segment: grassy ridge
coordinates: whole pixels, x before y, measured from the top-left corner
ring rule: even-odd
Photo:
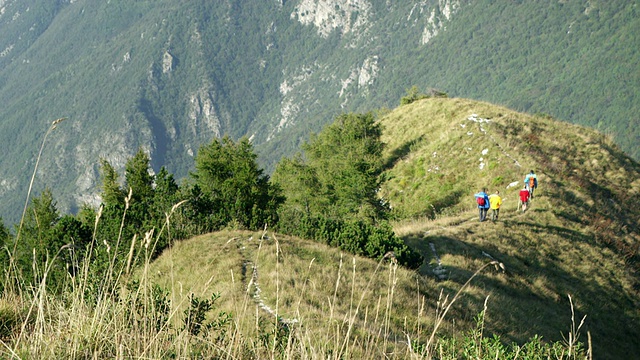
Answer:
[[[589,331],[597,358],[615,358],[640,352],[634,339],[638,336],[639,304],[636,254],[632,245],[638,243],[637,217],[638,164],[626,157],[606,137],[584,128],[559,122],[549,118],[526,115],[485,103],[460,99],[427,99],[394,110],[381,118],[387,150],[387,180],[380,192],[392,205],[396,214],[395,231],[429,260],[415,274],[395,269],[392,282],[388,264],[379,269],[373,261],[340,256],[337,251],[317,244],[286,237],[258,242],[256,234],[219,234],[194,240],[189,254],[176,245],[169,261],[166,254],[154,265],[160,269],[156,281],[170,287],[168,280],[180,278],[179,283],[208,284],[212,289],[224,289],[228,309],[238,314],[238,293],[246,291],[251,267],[256,264],[262,299],[283,318],[300,320],[320,344],[335,343],[347,331],[326,318],[344,324],[358,306],[363,340],[381,329],[363,324],[384,315],[388,341],[401,343],[403,331],[429,328],[435,321],[440,293],[451,296],[478,270],[494,259],[504,264],[504,269],[491,267],[476,276],[447,316],[444,334],[472,328],[477,315],[486,307],[485,334],[499,334],[505,342],[524,343],[537,334],[548,341],[564,341],[572,324],[569,295],[575,303],[575,325],[586,315],[582,341]],[[499,222],[479,223],[472,194],[482,187],[501,191],[504,202]],[[540,188],[527,213],[516,212],[517,193],[524,175],[532,168],[538,173]],[[170,270],[170,264],[188,259],[188,264]],[[445,276],[439,282],[434,270],[443,268]],[[430,244],[441,261],[440,268]],[[381,305],[390,300],[390,308]]]
[[[428,257],[432,252],[428,244],[433,242],[450,274],[450,280],[461,282],[490,255],[504,263],[507,269],[506,275],[488,274],[471,287],[477,308],[482,297],[491,294],[501,310],[495,314],[491,329],[520,341],[534,332],[552,339],[566,319],[558,307],[570,293],[577,301],[577,308],[589,316],[587,326],[596,340],[596,351],[600,357],[619,349],[621,354],[639,352],[628,336],[637,332],[639,298],[638,259],[639,221],[638,202],[640,166],[615,147],[609,138],[585,128],[555,121],[549,118],[522,114],[484,103],[459,99],[428,99],[397,109],[380,120],[383,127],[391,166],[382,192],[399,214],[414,217],[396,222],[396,230],[411,245],[418,248]],[[473,194],[481,187],[500,191],[504,200],[499,223],[478,223]],[[530,210],[524,214],[516,212],[517,194],[525,174],[535,168],[539,178],[539,189]],[[428,275],[435,265],[433,261],[421,269],[422,274]]]
[[[0,303],[0,336],[6,345],[0,352],[3,357],[28,358],[224,357],[229,358],[429,358],[428,354],[442,359],[463,356],[477,358],[526,358],[540,338],[552,348],[535,353],[543,358],[586,358],[584,353],[575,354],[575,339],[592,346],[595,359],[622,359],[639,353],[640,320],[637,270],[639,165],[622,154],[606,137],[587,129],[474,101],[442,98],[421,100],[398,108],[380,117],[388,159],[381,195],[394,207],[396,233],[428,260],[415,272],[396,266],[391,255],[378,261],[347,255],[318,243],[269,232],[223,231],[176,242],[158,258],[130,275],[118,268],[110,276],[129,286],[103,289],[98,295],[83,286],[82,275],[72,279],[72,291],[60,298],[49,296],[44,287],[23,289],[16,297],[3,297]],[[504,202],[499,222],[478,222],[473,193],[483,186],[502,191]],[[516,194],[523,177],[532,167],[538,173],[540,186],[529,212],[516,212]],[[130,246],[141,246],[153,239],[144,239]],[[500,342],[520,344],[508,348]]]

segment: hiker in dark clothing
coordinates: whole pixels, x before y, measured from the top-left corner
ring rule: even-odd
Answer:
[[[486,220],[487,212],[490,206],[489,198],[486,192],[486,188],[483,188],[480,192],[474,195],[475,196],[479,211],[479,221],[482,222]]]

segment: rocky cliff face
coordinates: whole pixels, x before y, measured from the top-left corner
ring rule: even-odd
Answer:
[[[348,109],[353,97],[367,98],[382,72],[395,70],[390,68],[383,68],[380,63],[386,56],[378,49],[382,46],[378,32],[386,33],[376,22],[383,17],[375,12],[373,1],[367,0],[299,0],[289,17],[306,26],[314,26],[319,37],[327,38],[332,34],[337,34],[344,39],[344,52],[356,53],[366,56],[361,61],[342,63],[339,69],[329,62],[321,62],[316,59],[293,70],[285,69],[285,76],[279,87],[282,97],[278,122],[274,124],[266,140],[271,140],[275,134],[296,122],[304,108],[312,107],[316,100],[313,96],[313,86],[305,86],[304,84],[321,82],[337,96],[341,109]],[[461,6],[459,0],[440,0],[435,2],[422,0],[415,2],[409,6],[399,6],[388,1],[377,11],[390,12],[400,12],[407,11],[404,21],[406,25],[422,28],[422,38],[414,46],[423,46],[438,34]]]
[[[371,21],[370,17],[372,7],[370,1],[362,0],[300,0],[290,17],[297,20],[306,25],[312,25],[316,27],[319,35],[327,38],[331,32],[338,31],[344,34],[365,32],[367,24]]]

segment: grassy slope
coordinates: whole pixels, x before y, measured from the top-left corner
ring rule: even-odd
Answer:
[[[505,263],[506,273],[489,268],[476,277],[449,314],[445,331],[463,331],[472,328],[473,317],[482,310],[485,299],[489,296],[485,334],[499,333],[506,341],[524,342],[536,333],[551,341],[566,338],[571,325],[571,310],[568,295],[573,298],[577,321],[587,315],[581,340],[586,342],[585,329],[591,332],[596,358],[617,358],[640,353],[638,278],[633,266],[638,261],[633,249],[638,243],[638,204],[636,200],[640,185],[638,164],[621,155],[606,138],[590,130],[544,118],[536,118],[484,103],[458,99],[429,99],[399,108],[381,118],[389,159],[388,180],[382,192],[399,214],[415,216],[396,223],[396,231],[411,245],[421,250],[428,260],[416,274],[372,261],[353,257],[315,243],[271,234],[270,240],[258,241],[261,234],[242,232],[222,232],[179,243],[152,265],[152,280],[173,291],[176,303],[183,300],[192,291],[201,296],[221,291],[221,308],[233,312],[248,333],[256,332],[256,314],[268,314],[257,310],[251,295],[256,289],[249,286],[252,265],[256,265],[262,301],[284,318],[297,319],[303,324],[304,338],[320,352],[343,340],[348,331],[359,336],[363,344],[387,341],[405,341],[403,330],[420,335],[423,342],[432,328],[440,291],[451,297],[472,274],[490,260],[485,253]],[[504,203],[499,223],[478,223],[472,194],[481,186],[502,190]],[[509,183],[521,180],[531,167],[537,171],[541,186],[529,212],[515,213],[518,186],[507,188]],[[433,271],[437,262],[428,243],[433,243],[448,277],[438,283]],[[467,119],[473,114],[491,122],[479,123]],[[348,321],[357,307],[359,321]],[[481,170],[480,157],[485,164]]]
[[[459,283],[465,280],[473,270],[488,259],[483,252],[503,261],[508,271],[507,275],[489,274],[475,283],[470,292],[476,308],[484,296],[491,294],[489,331],[507,335],[517,341],[536,333],[553,340],[569,321],[565,310],[570,294],[575,301],[578,313],[588,315],[587,328],[593,334],[596,353],[601,356],[618,351],[619,355],[639,352],[638,345],[632,338],[638,336],[638,295],[637,258],[639,212],[637,196],[640,191],[640,165],[622,155],[607,138],[591,130],[546,118],[534,117],[484,103],[457,99],[429,99],[400,108],[381,119],[390,160],[394,165],[388,172],[388,180],[382,192],[400,212],[418,215],[418,220],[399,221],[395,230],[427,256],[432,252],[427,243],[434,244],[452,281]],[[504,201],[500,222],[478,223],[473,194],[483,187],[501,191]],[[516,212],[517,196],[524,175],[534,168],[539,178],[539,190],[530,210],[524,214]],[[480,123],[468,119],[473,115],[491,121]],[[421,215],[434,215],[436,220],[419,220]],[[420,272],[428,274],[434,261]],[[481,157],[486,166],[480,168]],[[517,180],[518,186],[508,187]]]
[[[415,287],[418,282],[422,289],[436,289],[435,279],[418,279],[414,273],[393,265],[387,261],[380,262],[352,256],[316,243],[286,236],[242,231],[223,231],[178,243],[154,262],[148,272],[150,281],[172,291],[172,304],[177,304],[178,314],[187,307],[190,293],[200,298],[206,298],[217,291],[221,294],[218,310],[232,313],[241,334],[247,338],[258,339],[263,333],[259,323],[264,321],[274,323],[275,314],[286,321],[299,322],[297,338],[302,340],[308,348],[302,352],[316,358],[321,358],[343,347],[346,352],[363,352],[353,355],[357,358],[374,358],[380,355],[370,353],[386,347],[387,342],[397,345],[406,340],[403,329],[412,334],[421,334],[425,342],[426,327],[432,326],[431,314],[419,313],[423,301],[434,307],[436,294],[428,294],[428,299]],[[357,344],[342,343],[349,333],[357,338]],[[179,325],[180,316],[175,319]]]

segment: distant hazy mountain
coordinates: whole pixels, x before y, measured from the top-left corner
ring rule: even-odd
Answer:
[[[72,211],[83,203],[98,204],[99,158],[106,158],[119,169],[140,146],[150,153],[155,171],[164,165],[179,178],[188,174],[199,146],[223,134],[250,137],[260,153],[263,166],[270,171],[281,156],[291,154],[310,132],[316,132],[342,111],[367,111],[394,106],[413,84],[424,90],[433,87],[452,95],[486,100],[529,112],[550,114],[562,120],[590,126],[613,136],[626,152],[638,159],[640,71],[638,1],[417,1],[397,2],[377,0],[215,1],[102,1],[72,0],[66,1],[0,0],[0,199],[0,214],[7,224],[18,221],[40,148],[53,119],[68,118],[47,135],[33,186],[35,192],[50,186],[62,211]]]

